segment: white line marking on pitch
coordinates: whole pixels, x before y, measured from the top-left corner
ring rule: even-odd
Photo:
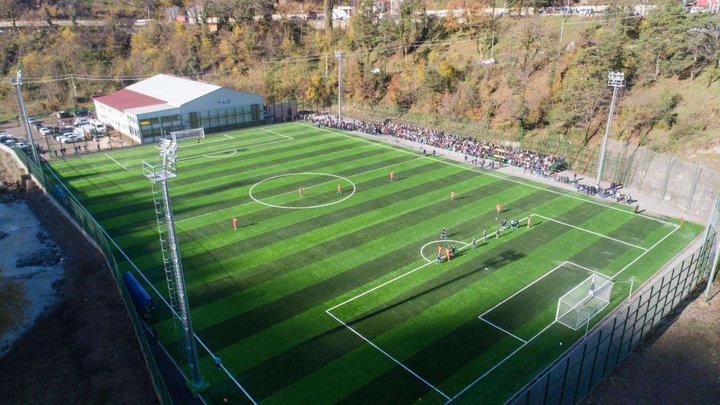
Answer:
[[[649,250],[648,249],[637,245],[614,238],[586,229],[573,225],[551,218],[538,214],[531,214],[531,216],[536,216],[543,219],[554,222],[585,232],[607,239],[629,246],[635,248],[645,251]]]
[[[272,134],[286,138],[288,140],[294,140],[294,138],[290,136],[272,131],[265,128],[259,128],[262,130],[271,134]]]
[[[59,177],[53,168],[48,164],[45,165],[58,182],[85,213],[88,217],[92,219],[97,227],[100,229],[107,239],[111,242],[138,273],[141,277],[167,307],[176,318],[180,319],[179,315],[165,298],[149,280],[146,276],[110,235],[94,217],[80,202]],[[234,377],[223,365],[222,368],[228,376],[253,404],[258,404],[249,393]],[[215,355],[195,332],[194,337],[214,360]]]
[[[610,278],[610,276],[604,274],[598,271],[590,269],[590,268],[583,266],[580,265],[573,262],[567,261],[566,263],[577,267],[592,273],[600,276],[604,278]]]
[[[290,173],[273,176],[262,180],[253,185],[248,192],[251,199],[257,203],[271,207],[277,208],[294,210],[320,208],[341,203],[354,195],[357,190],[357,186],[349,179],[338,175],[322,173],[304,172],[299,173]],[[299,206],[298,207],[277,205],[264,202],[254,197],[252,193],[253,189],[264,182],[283,177],[293,176],[294,175],[306,175],[327,176],[346,181],[352,185],[352,190],[350,194],[339,200],[324,204],[303,207]],[[325,182],[326,184],[330,182]]]
[[[622,269],[620,270],[611,277],[611,279],[614,279],[627,269],[641,258],[652,250],[671,235],[679,229],[679,226],[671,231],[652,246],[632,261]]]
[[[210,215],[218,214],[218,213],[229,210],[233,210],[243,206],[248,205],[255,201],[249,201],[244,203],[231,207],[221,210],[209,212],[192,217],[178,220],[174,221],[177,223],[196,219]],[[347,177],[350,178],[370,173],[375,171],[382,170],[400,165],[418,160],[423,159],[423,157],[417,157],[414,159],[408,160],[404,162],[397,163],[359,173]],[[312,189],[312,188],[328,184],[334,182],[334,180],[308,187],[305,189]],[[279,196],[287,194],[296,193],[298,190],[289,191],[275,196]]]
[[[528,342],[522,339],[510,332],[500,327],[489,321],[481,316],[477,318],[485,322],[503,332],[520,341],[524,343]]]
[[[451,402],[469,389],[478,382],[484,378],[489,374],[519,351],[533,340],[543,333],[557,322],[554,321],[528,340],[517,348],[507,356],[468,385],[450,399],[446,404]]]
[[[125,170],[130,170],[112,157],[106,153],[105,152],[105,156],[106,156]]]
[[[523,291],[544,278],[563,266],[568,262],[564,260],[562,263],[544,274],[513,294],[503,300],[487,310],[477,317],[480,318],[514,297]]]
[[[429,242],[424,245],[420,248],[420,254],[423,259],[428,262],[431,263],[435,262],[436,260],[429,259],[425,256],[423,252],[425,248],[429,245],[437,243],[444,243],[451,242],[461,244],[463,245],[458,251],[462,250],[471,244],[462,241],[456,240],[443,239],[441,240],[437,240]]]
[[[512,175],[505,177],[496,175],[483,170],[475,169],[438,158],[427,157],[430,159],[442,163],[489,176],[523,185],[540,190],[546,191],[555,194],[580,201],[597,205],[632,215],[641,217],[679,228],[679,225],[675,224],[656,218],[642,214],[635,214],[629,211],[595,201],[581,198],[566,192],[562,192],[548,188],[540,187],[530,183],[514,179]],[[416,155],[416,153],[390,146],[381,141],[374,142],[357,136],[352,136],[344,133],[340,130],[331,130],[324,128],[320,128],[303,123],[297,123],[300,125],[364,142],[376,145],[376,146],[391,149],[403,153]],[[430,147],[429,145],[420,144],[421,146]]]
[[[366,342],[375,348],[417,378],[438,393],[448,400],[451,400],[451,398],[443,392],[417,374],[412,370],[406,366],[401,362],[383,350],[371,341],[331,313],[327,309],[325,312],[339,322]]]

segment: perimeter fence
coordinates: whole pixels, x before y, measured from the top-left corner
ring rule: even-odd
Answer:
[[[63,210],[98,246],[107,260],[111,274],[125,304],[128,308],[128,313],[151,376],[156,393],[160,402],[164,404],[172,404],[172,398],[167,388],[144,329],[145,325],[135,308],[122,276],[126,271],[132,271],[138,277],[137,270],[131,261],[95,219],[86,210],[48,164],[38,165],[25,153],[15,148],[15,153],[38,184],[44,189],[46,194],[56,202]],[[155,296],[156,301],[160,298]]]
[[[507,403],[512,405],[549,404],[575,404],[591,392],[598,385],[661,323],[679,309],[684,300],[701,289],[706,281],[711,284],[712,267],[717,266],[716,258],[720,247],[720,196],[717,195],[700,248],[694,250],[678,265],[666,269],[649,281],[611,314],[593,328],[584,339],[577,342],[528,384],[516,393]]]
[[[609,140],[602,180],[608,183],[614,182],[626,189],[632,189],[663,203],[693,214],[696,217],[703,218],[710,215],[713,199],[720,188],[720,173],[701,165],[687,162],[669,155],[614,140]],[[387,119],[418,127],[444,131],[459,135],[473,137],[486,141],[535,151],[546,154],[564,156],[567,170],[587,176],[593,184],[597,175],[600,150],[599,146],[574,143],[565,135],[551,130],[538,130],[529,132],[516,128],[495,127],[486,120],[472,121],[430,113],[417,113],[404,111],[396,106],[375,105],[348,100],[343,103],[343,116],[376,122],[381,122]],[[297,111],[317,111],[333,114],[337,113],[337,105],[334,101],[327,103],[311,100],[298,100]]]

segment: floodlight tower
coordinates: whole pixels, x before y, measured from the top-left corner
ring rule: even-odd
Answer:
[[[167,181],[177,176],[176,164],[178,145],[173,133],[172,139],[162,139],[160,143],[160,154],[162,158],[162,163],[153,165],[143,161],[143,174],[150,180],[152,185],[154,205],[161,247],[162,258],[168,289],[170,304],[174,313],[175,328],[181,355],[185,356],[192,374],[192,383],[194,387],[200,387],[204,384],[201,375],[186,291],[182,266],[176,234]]]
[[[338,63],[338,124],[341,124],[342,120],[342,63],[344,56],[340,51],[335,51],[335,58]]]
[[[625,86],[624,73],[610,71],[608,74],[608,86],[613,88],[612,98],[605,132],[600,153],[597,183],[599,188],[601,183],[605,160],[606,148],[613,117],[616,101],[618,89]]]
[[[30,144],[32,151],[32,158],[35,163],[40,164],[39,160],[36,146],[35,145],[30,126],[25,104],[22,95],[21,91],[22,81],[22,69],[18,69],[16,74],[16,78],[15,82],[10,84],[15,86],[16,95],[17,97],[24,128],[26,135],[26,137]]]

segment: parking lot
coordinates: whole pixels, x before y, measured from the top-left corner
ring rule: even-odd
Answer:
[[[82,120],[76,122],[76,117],[68,117],[60,118],[56,114],[45,116],[33,116],[30,127],[32,137],[40,156],[46,160],[51,160],[74,155],[98,152],[103,150],[120,148],[135,145],[137,142],[125,136],[121,136],[110,129],[105,129],[101,132],[86,130],[82,130],[83,125],[87,125],[94,117],[78,117]],[[18,126],[18,121],[13,121],[0,126],[0,143],[30,152],[30,142],[27,138],[23,126]]]

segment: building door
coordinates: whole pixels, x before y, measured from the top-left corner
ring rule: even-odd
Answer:
[[[200,125],[197,112],[190,112],[189,114],[190,124],[190,128],[188,129],[193,129],[201,127],[200,126]]]

